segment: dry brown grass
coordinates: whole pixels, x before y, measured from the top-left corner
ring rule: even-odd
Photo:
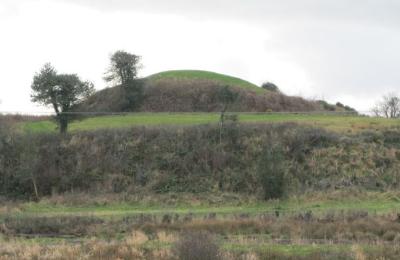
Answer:
[[[178,239],[176,234],[170,233],[163,231],[159,231],[156,236],[158,240],[159,241],[163,243],[175,243],[177,240]]]
[[[123,234],[130,234],[127,238],[129,244],[144,244],[149,240],[156,239],[163,243],[173,243],[176,239],[176,234],[183,232],[200,232],[205,231],[222,236],[243,235],[243,239],[251,239],[251,235],[260,235],[267,234],[270,238],[278,240],[289,240],[293,243],[297,241],[305,241],[314,240],[337,243],[341,241],[355,243],[361,243],[376,244],[381,243],[391,244],[400,241],[400,216],[395,212],[377,215],[366,211],[330,211],[325,213],[308,211],[296,213],[282,213],[278,216],[273,213],[267,213],[252,215],[243,214],[225,216],[214,214],[196,215],[181,215],[173,214],[157,215],[145,214],[128,216],[121,218],[104,218],[97,216],[42,216],[25,216],[17,217],[13,214],[3,214],[4,218],[0,222],[0,233],[9,237],[25,235],[30,236],[73,237],[89,237],[106,236],[110,238],[116,238]],[[9,211],[6,206],[3,211]]]
[[[142,232],[138,231],[133,231],[131,235],[129,235],[126,239],[127,244],[129,244],[137,247],[142,245],[148,241],[148,237]]]
[[[57,259],[64,260],[80,259],[97,260],[102,259],[106,260],[111,259],[171,259],[171,254],[169,249],[160,249],[156,248],[152,250],[146,250],[143,246],[148,240],[147,236],[143,233],[139,232],[135,232],[122,241],[116,241],[108,242],[96,239],[92,239],[79,244],[63,243],[58,243],[54,245],[44,245],[36,243],[26,243],[20,240],[2,241],[0,239],[0,260],[23,259]]]
[[[366,260],[366,257],[364,252],[362,248],[361,249],[358,245],[354,245],[353,247],[352,245],[352,251],[354,254],[354,256],[355,260]]]
[[[307,241],[323,241],[326,243],[364,243],[377,244],[381,243],[390,244],[399,240],[400,234],[400,223],[396,214],[379,215],[373,215],[361,211],[359,212],[340,213],[329,212],[325,214],[315,215],[311,213],[295,214],[277,217],[271,214],[248,217],[242,217],[225,219],[196,219],[187,222],[180,220],[169,223],[165,223],[154,221],[143,223],[134,227],[144,230],[146,233],[169,232],[196,232],[205,231],[216,234],[227,236],[234,234],[239,234],[243,235],[241,244],[252,238],[245,235],[257,234],[255,235],[268,234],[272,239],[281,240],[290,240],[292,244],[298,242],[299,244],[308,243]]]
[[[79,243],[54,242],[50,243],[37,242],[21,239],[10,239],[0,238],[0,260],[51,259],[63,260],[82,259],[86,260],[109,259],[159,259],[178,260],[179,258],[173,249],[179,238],[178,234],[164,233],[158,233],[158,237],[152,237],[140,232],[135,232],[127,236],[125,240],[117,240],[107,241],[96,239],[85,240]],[[235,240],[226,240],[247,249],[245,251],[229,250],[220,250],[221,259],[228,260],[240,259],[245,260],[281,259],[292,260],[307,260],[344,259],[366,260],[387,259],[397,260],[400,253],[400,247],[394,245],[390,246],[381,244],[373,246],[369,248],[364,245],[355,244],[339,251],[333,249],[329,251],[323,250],[319,251],[315,249],[307,254],[301,253],[298,255],[277,249],[281,246],[274,249],[273,244],[261,240],[244,238]],[[304,245],[310,247],[310,244],[298,242],[298,245]],[[255,245],[265,246],[258,249],[253,247]],[[170,246],[158,246],[164,242]],[[328,243],[326,249],[329,249]]]

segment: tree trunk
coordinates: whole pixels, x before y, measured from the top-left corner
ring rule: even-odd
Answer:
[[[58,115],[59,125],[60,133],[63,134],[65,134],[67,132],[68,126],[68,120],[67,115],[60,114]]]
[[[220,125],[219,138],[219,142],[221,146],[222,140],[222,135],[224,120],[224,112],[222,112],[220,118]]]
[[[38,190],[35,178],[34,178],[33,174],[31,174],[32,182],[35,194],[35,200],[38,201],[40,200],[38,192]]]
[[[227,107],[225,104],[221,112],[220,119],[220,130],[219,132],[220,136],[219,137],[220,145],[222,144],[222,140],[223,130],[225,118],[225,113],[227,109]]]

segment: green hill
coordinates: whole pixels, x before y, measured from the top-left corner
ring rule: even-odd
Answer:
[[[166,71],[151,75],[147,79],[151,81],[156,81],[166,79],[191,80],[206,80],[213,81],[218,84],[223,85],[227,85],[231,86],[238,87],[249,90],[259,93],[266,93],[267,91],[256,85],[252,83],[239,78],[234,77],[209,71],[193,70],[172,70],[170,71]]]
[[[142,79],[144,86],[144,98],[139,106],[130,103],[127,97],[126,90],[118,86],[101,90],[97,92],[79,105],[75,107],[75,111],[86,112],[219,112],[222,105],[220,100],[218,100],[218,92],[225,86],[230,86],[234,92],[238,93],[238,98],[234,104],[229,107],[229,111],[240,112],[291,112],[322,111],[327,110],[320,103],[299,97],[294,97],[285,95],[279,92],[274,92],[266,90],[252,83],[239,78],[207,71],[191,70],[176,70],[161,72]]]

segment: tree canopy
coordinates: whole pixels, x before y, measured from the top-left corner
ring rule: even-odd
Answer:
[[[134,54],[129,53],[125,51],[120,50],[115,52],[110,59],[110,66],[104,78],[106,82],[112,82],[123,85],[127,84],[135,80],[137,77],[138,70],[142,67],[140,63],[141,57]]]
[[[140,61],[141,57],[140,56],[123,51],[120,50],[115,52],[110,58],[110,66],[104,78],[106,82],[111,82],[121,88],[123,95],[123,100],[120,101],[123,105],[121,109],[124,111],[131,111],[139,108],[143,100],[144,96],[144,81],[139,79],[137,75],[138,71],[141,67]]]
[[[71,108],[82,100],[90,95],[94,92],[94,88],[93,84],[87,81],[82,81],[77,74],[58,74],[54,67],[50,63],[46,63],[43,67],[33,78],[33,82],[31,86],[32,90],[32,96],[31,94],[32,101],[47,106],[52,106],[56,114],[56,117],[60,127],[60,132],[67,132],[68,122],[71,117],[67,114],[70,112]]]

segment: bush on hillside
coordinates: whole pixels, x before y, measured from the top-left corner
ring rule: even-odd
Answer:
[[[331,111],[335,111],[336,109],[335,105],[332,105],[327,102],[323,100],[318,100],[317,102],[319,103],[324,110]]]
[[[266,83],[263,83],[261,87],[264,89],[268,90],[269,91],[276,92],[280,92],[280,90],[278,86],[273,83],[269,82],[264,82]]]
[[[357,113],[357,111],[353,108],[347,105],[343,105],[341,102],[337,102],[336,105],[339,108],[343,109],[347,112]]]
[[[130,111],[134,111],[138,110],[141,106],[144,100],[144,81],[142,80],[135,80],[126,83],[118,87],[122,88],[123,98],[121,102],[121,109],[116,111],[124,111],[122,112]]]
[[[305,162],[306,158],[310,153],[313,149],[327,147],[339,143],[339,138],[337,134],[327,131],[323,129],[317,128],[305,127],[307,128],[296,128],[291,131],[286,132],[284,137],[282,138],[284,143],[288,147],[290,156],[300,162]]]
[[[143,111],[161,112],[165,111],[176,112],[220,112],[223,105],[218,98],[218,94],[220,93],[223,86],[219,85],[212,81],[190,80],[160,80],[147,86],[145,90],[146,98],[141,109]],[[240,112],[255,112],[278,111],[314,111],[319,109],[319,105],[315,102],[309,101],[299,97],[291,97],[275,92],[270,92],[263,94],[258,94],[252,91],[239,88],[232,87],[239,96],[234,103],[229,106],[229,111]]]
[[[277,199],[282,197],[284,193],[285,164],[285,161],[283,149],[279,145],[269,144],[263,151],[261,155],[259,160],[258,171],[259,179],[264,191],[264,197],[266,200],[273,199]]]

